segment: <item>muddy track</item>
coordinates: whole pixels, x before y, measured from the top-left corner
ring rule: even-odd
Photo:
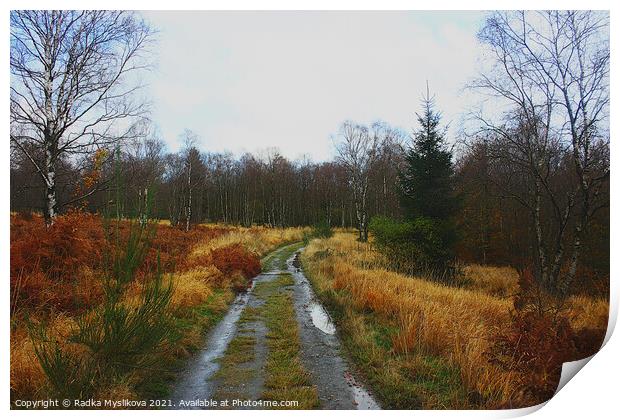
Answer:
[[[259,400],[265,394],[266,363],[268,352],[266,338],[269,332],[264,321],[258,314],[272,294],[290,294],[299,329],[299,359],[318,395],[318,404],[320,409],[379,409],[378,405],[370,394],[354,379],[347,362],[341,355],[341,347],[336,330],[327,313],[315,297],[309,282],[298,264],[298,258],[301,244],[279,248],[264,259],[264,272],[254,278],[250,289],[237,297],[227,314],[208,335],[203,348],[189,360],[173,389],[171,400],[177,409],[221,408],[205,403],[210,400],[219,401],[226,399]],[[282,287],[267,287],[283,276],[292,277],[293,281]]]

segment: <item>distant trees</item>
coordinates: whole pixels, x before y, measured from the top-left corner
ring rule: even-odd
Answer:
[[[609,134],[607,129],[609,96],[609,69],[608,16],[602,13],[587,11],[562,11],[520,12],[498,12],[491,14],[479,35],[492,54],[492,67],[473,83],[473,87],[500,99],[510,109],[498,118],[478,115],[488,146],[487,157],[499,176],[493,179],[504,197],[516,200],[530,215],[536,277],[546,289],[559,293],[566,291],[573,283],[582,253],[584,236],[591,221],[598,211],[608,206],[609,157]]]
[[[85,210],[101,212],[112,199],[121,198],[120,208],[122,217],[135,217],[131,210],[139,208],[147,195],[152,199],[150,212],[153,217],[170,220],[172,225],[187,229],[187,225],[204,222],[219,222],[249,226],[259,224],[270,226],[311,226],[325,220],[332,227],[358,227],[355,205],[346,167],[336,161],[315,163],[307,160],[291,161],[273,150],[255,155],[247,153],[238,158],[229,153],[199,153],[197,146],[184,147],[176,153],[166,152],[163,142],[157,133],[145,130],[145,135],[123,144],[118,155],[112,147],[108,148],[103,166],[97,162],[97,155],[87,155],[79,165],[71,160],[60,160],[59,175],[64,182],[59,196],[68,202],[75,194],[71,187],[78,180],[87,179],[96,166],[102,180],[114,179],[115,168],[120,169],[121,187],[117,194],[109,194],[116,184],[109,184],[106,190],[95,191],[82,204]],[[399,157],[395,152],[401,147],[395,142],[385,145],[369,176],[366,203],[367,218],[380,214],[394,214],[400,211],[396,186]],[[15,149],[11,159],[11,208],[15,211],[41,210],[44,204],[40,185],[34,177],[32,163]]]
[[[58,209],[67,203],[58,202],[57,189],[57,171],[63,159],[76,154],[88,154],[121,138],[131,137],[134,127],[132,120],[142,115],[145,106],[130,99],[139,86],[129,83],[128,76],[146,67],[142,56],[152,33],[148,26],[131,13],[115,11],[12,11],[10,16],[11,30],[11,49],[10,60],[11,82],[10,90],[11,146],[19,150],[20,155],[28,159],[45,187],[45,219],[48,224],[52,223]],[[84,197],[92,195],[96,189],[82,193]]]

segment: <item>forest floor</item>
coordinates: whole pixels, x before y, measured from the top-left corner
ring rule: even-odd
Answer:
[[[252,288],[238,296],[228,312],[209,334],[202,349],[198,351],[186,365],[172,391],[171,398],[174,408],[272,408],[377,409],[378,405],[370,393],[355,380],[347,361],[341,354],[341,346],[334,326],[327,313],[316,299],[309,283],[299,265],[301,243],[281,247],[263,259],[263,272],[253,279]],[[293,401],[296,406],[288,407],[275,405],[285,401]],[[209,407],[204,407],[205,401],[209,401]]]

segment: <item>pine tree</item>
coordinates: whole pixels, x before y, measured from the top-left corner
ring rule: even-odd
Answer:
[[[428,95],[423,99],[424,115],[415,114],[421,127],[413,136],[413,144],[407,152],[405,159],[406,166],[400,175],[401,197],[402,205],[406,218],[410,220],[420,217],[444,221],[450,219],[456,210],[456,202],[453,190],[453,176],[452,153],[447,148],[443,134],[439,129],[441,114],[433,109],[433,100]]]

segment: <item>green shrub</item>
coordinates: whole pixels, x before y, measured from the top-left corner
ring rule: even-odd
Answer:
[[[304,231],[302,235],[302,241],[304,246],[307,246],[312,238],[310,233],[306,231]]]
[[[117,190],[116,219],[111,219],[108,212],[104,220],[106,240],[102,247],[104,255],[104,272],[101,278],[103,293],[102,305],[78,318],[76,325],[70,332],[67,343],[50,340],[44,325],[30,325],[30,332],[36,355],[48,380],[52,393],[61,398],[91,398],[98,389],[129,379],[133,373],[143,373],[156,363],[173,331],[168,309],[173,292],[172,283],[164,281],[158,256],[156,270],[143,277],[138,275],[138,271],[151,247],[156,225],[148,222],[149,201],[145,201],[144,208],[139,209],[139,222],[130,222],[127,232],[121,232],[121,206]],[[136,281],[139,276],[142,288],[136,302],[127,302],[124,297],[129,285]],[[74,344],[87,351],[63,352],[63,346]]]
[[[422,217],[406,222],[401,222],[385,217],[376,217],[371,220],[369,229],[374,238],[374,243],[377,248],[386,258],[392,269],[412,275],[422,275],[440,280],[451,280],[455,270],[453,264],[452,244],[454,240],[451,229],[446,224],[436,220]]]
[[[329,238],[333,235],[333,231],[330,224],[327,220],[321,220],[313,225],[312,229],[311,236],[317,238],[325,238],[323,239]]]

